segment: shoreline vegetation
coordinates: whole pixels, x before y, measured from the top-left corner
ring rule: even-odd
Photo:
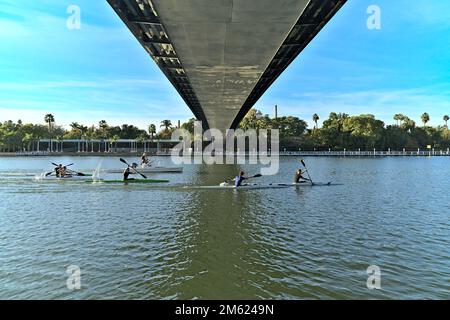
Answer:
[[[255,109],[251,109],[239,125],[243,130],[278,129],[280,133],[280,152],[284,154],[291,152],[303,152],[314,151],[318,154],[323,153],[342,152],[355,155],[361,155],[365,152],[373,152],[376,156],[376,150],[386,150],[385,155],[407,155],[419,155],[420,150],[425,151],[440,150],[441,155],[448,152],[450,145],[450,138],[448,126],[449,116],[445,115],[442,119],[444,124],[436,127],[426,126],[431,117],[426,113],[421,116],[422,126],[417,125],[415,121],[402,114],[397,114],[392,118],[397,122],[392,125],[387,125],[370,114],[353,116],[343,113],[330,113],[329,117],[323,121],[322,127],[318,127],[319,116],[315,113],[311,119],[315,125],[310,130],[306,121],[293,116],[272,118]],[[119,126],[109,126],[105,120],[101,120],[98,125],[89,127],[75,122],[71,123],[69,130],[57,125],[53,114],[47,114],[44,118],[45,124],[24,124],[19,119],[16,123],[10,120],[0,123],[0,155],[20,154],[31,155],[39,148],[39,141],[47,139],[58,142],[69,140],[100,141],[111,148],[105,148],[108,152],[129,154],[146,148],[145,141],[170,139],[172,133],[175,128],[169,120],[163,120],[160,124],[158,132],[155,124],[150,124],[145,131],[135,126],[126,124]],[[134,149],[123,152],[125,148],[117,148],[118,141],[124,139],[135,141]],[[187,122],[182,124],[181,128],[193,133],[195,119],[191,119]],[[48,149],[36,155],[75,153],[80,156],[79,152],[62,150],[58,153]],[[85,154],[94,154],[88,149],[84,149]],[[152,153],[153,149],[148,148],[147,152]],[[94,152],[98,154],[104,154],[104,152]],[[139,149],[139,142],[143,147]]]
[[[240,156],[267,155],[272,156],[276,154],[281,157],[373,157],[419,157],[442,156],[450,156],[450,149],[444,150],[438,150],[434,149],[422,150],[419,149],[414,151],[397,151],[385,150],[362,151],[358,150],[332,151],[280,151],[276,153],[263,154],[255,153],[234,153],[233,156]],[[96,152],[98,151],[70,152],[63,151],[55,152],[49,152],[45,151],[37,152],[0,152],[0,157],[74,157],[133,157],[140,158],[143,152],[141,149],[140,151],[120,152]],[[156,152],[147,150],[146,152],[148,156],[155,157],[171,157],[171,150]],[[197,154],[193,153],[190,157],[202,156],[202,152]]]

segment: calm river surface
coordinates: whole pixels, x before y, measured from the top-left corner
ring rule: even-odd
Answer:
[[[343,185],[326,187],[253,190],[204,190],[185,188],[178,185],[214,185],[234,176],[240,168],[236,166],[185,166],[183,173],[153,174],[148,177],[171,179],[170,186],[138,185],[112,185],[65,181],[61,182],[35,181],[34,175],[51,170],[50,161],[66,163],[76,162],[76,170],[122,167],[117,158],[84,157],[64,158],[0,158],[0,299],[301,299],[450,299],[450,158],[305,158],[313,180],[327,182],[331,180]],[[291,182],[293,174],[299,165],[297,158],[281,158],[280,175],[260,178],[254,182]],[[70,291],[66,285],[68,265],[77,265],[81,270],[81,290]],[[366,285],[370,264],[381,267],[381,290],[369,290]],[[242,166],[250,174],[259,173],[257,166]],[[170,158],[159,158],[160,164],[170,164]]]

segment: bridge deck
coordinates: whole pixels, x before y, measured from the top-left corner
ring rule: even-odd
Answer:
[[[196,117],[204,122],[204,126],[223,130],[236,127],[244,116],[276,79],[298,55],[342,6],[346,0],[160,0],[107,0],[132,32],[152,57],[186,102]]]

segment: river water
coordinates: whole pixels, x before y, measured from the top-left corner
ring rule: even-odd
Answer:
[[[339,183],[334,186],[252,190],[199,190],[181,185],[214,185],[234,176],[241,166],[186,165],[182,174],[148,174],[149,178],[168,178],[170,185],[108,185],[66,181],[62,182],[38,181],[33,176],[52,169],[50,161],[77,164],[72,168],[82,171],[98,167],[111,168],[122,166],[116,158],[84,157],[51,159],[52,158],[0,158],[0,299],[435,299],[450,298],[450,158],[305,158],[313,180]],[[258,178],[255,182],[290,182],[299,163],[297,158],[281,158],[280,175]],[[78,266],[81,271],[81,290],[72,290],[67,285],[67,266]],[[369,289],[367,267],[377,265],[381,271],[381,289]],[[243,165],[248,174],[258,173],[258,166]],[[160,157],[160,164],[169,165],[171,159]]]

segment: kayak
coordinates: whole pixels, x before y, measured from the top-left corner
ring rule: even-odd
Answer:
[[[87,181],[85,182],[101,183],[120,184],[129,184],[127,183],[142,184],[161,183],[167,183],[170,181],[168,180],[146,179],[136,179],[134,180],[105,180],[91,181]]]
[[[183,172],[183,167],[148,167],[144,168],[138,167],[135,169],[141,173],[176,173]],[[100,171],[107,173],[121,173],[125,170],[123,169],[103,169]]]
[[[91,180],[92,182],[92,174],[87,174],[83,176],[79,176],[73,175],[75,176],[58,177],[54,176],[40,177],[36,177],[35,180],[40,181],[76,181]]]
[[[223,190],[232,189],[238,190],[259,189],[277,189],[297,187],[303,187],[326,186],[332,186],[338,184],[332,184],[332,182],[325,183],[321,182],[314,182],[313,184],[309,183],[280,183],[262,184],[252,183],[248,184],[244,184],[238,187],[232,185],[224,184],[213,186],[187,186],[184,188],[203,189],[225,189]]]

